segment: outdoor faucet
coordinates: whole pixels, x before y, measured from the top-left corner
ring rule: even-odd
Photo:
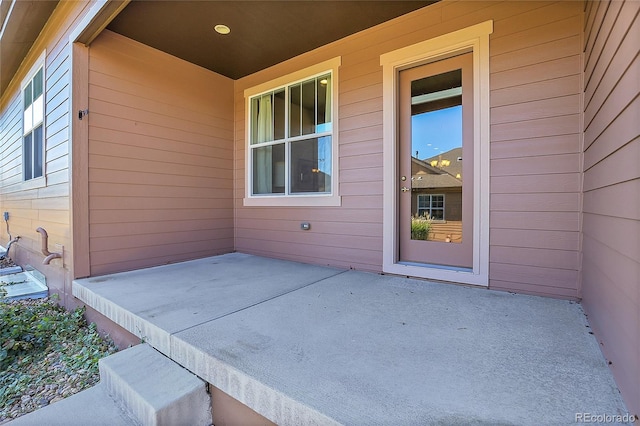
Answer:
[[[42,237],[41,240],[41,250],[42,254],[46,256],[42,263],[45,265],[49,265],[52,260],[58,258],[62,258],[62,253],[53,253],[49,252],[48,247],[48,235],[45,229],[39,226],[36,230],[36,232],[40,233]]]
[[[9,251],[13,243],[15,243],[21,238],[20,236],[16,236],[16,237],[9,241],[7,245],[6,251],[3,256],[0,256],[1,257],[8,257],[9,255]]]

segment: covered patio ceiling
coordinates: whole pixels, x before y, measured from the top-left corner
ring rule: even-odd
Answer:
[[[253,73],[349,35],[434,3],[436,0],[386,1],[333,1],[319,0],[309,1],[162,1],[132,0],[106,28],[122,35],[233,79],[237,79]],[[213,28],[219,24],[226,25],[232,31],[227,35],[218,34]]]
[[[108,29],[162,51],[233,79],[237,79],[373,26],[434,3],[439,0],[354,0],[257,1],[177,0],[111,0],[106,3]],[[0,0],[0,97],[4,92],[60,0]],[[219,24],[227,25],[232,31],[224,36],[213,29]]]

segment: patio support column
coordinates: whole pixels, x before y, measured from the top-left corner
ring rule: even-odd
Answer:
[[[89,211],[88,200],[89,196],[88,171],[88,84],[89,48],[80,43],[71,43],[72,78],[71,101],[72,106],[70,114],[71,139],[70,143],[71,165],[70,169],[71,192],[70,203],[72,240],[73,244],[72,253],[72,278],[90,277],[89,238]]]

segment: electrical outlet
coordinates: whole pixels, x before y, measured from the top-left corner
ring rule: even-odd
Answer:
[[[9,219],[9,213],[10,212],[6,211],[3,213],[4,221],[8,221]]]

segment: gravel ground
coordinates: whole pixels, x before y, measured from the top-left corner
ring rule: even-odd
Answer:
[[[4,268],[14,266],[16,266],[16,264],[8,257],[0,257],[0,268]]]
[[[88,326],[80,317],[80,321],[70,320],[69,324],[73,322],[81,323],[79,328],[70,326],[66,323],[52,328],[55,335],[45,347],[22,354],[18,359],[0,372],[0,424],[60,400],[95,385],[99,380],[97,364],[99,358],[114,353],[117,349],[113,343],[100,337],[94,325]],[[63,315],[74,316],[72,312],[64,312],[48,299],[0,302],[0,310],[13,308],[30,309],[38,314],[33,316],[33,327],[37,327],[44,316],[58,319]],[[0,352],[10,346],[11,338],[0,339]]]

